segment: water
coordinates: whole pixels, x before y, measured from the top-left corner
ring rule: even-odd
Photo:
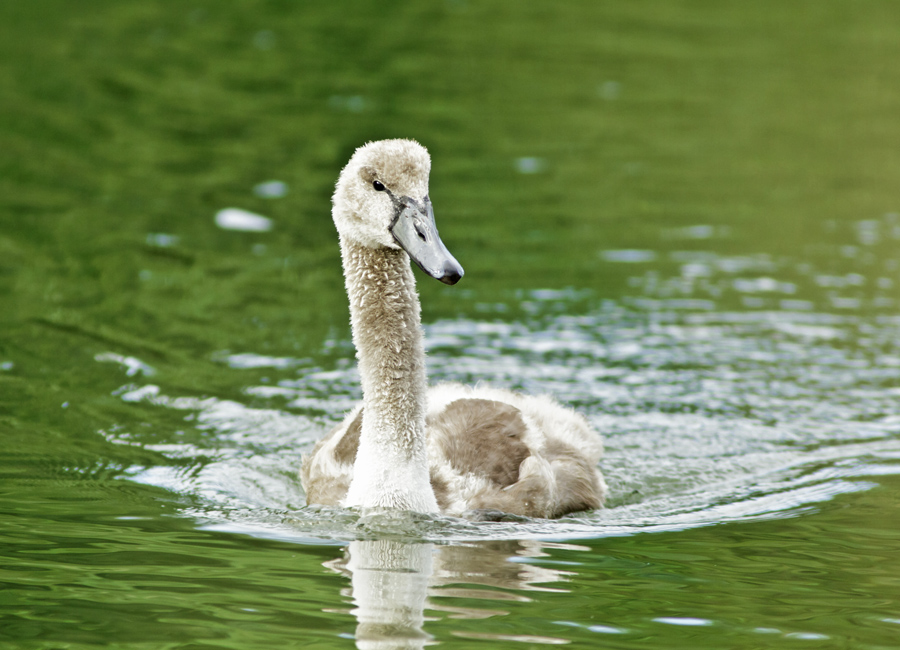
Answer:
[[[5,110],[0,118],[0,436],[0,645],[19,648],[170,648],[531,647],[897,647],[900,625],[897,549],[900,482],[900,225],[897,9],[886,1],[845,8],[842,3],[683,3],[528,5],[458,2],[380,6],[348,2],[313,8],[280,2],[163,4],[97,2],[90,13],[46,0],[0,8],[0,66]],[[442,237],[468,272],[457,288],[420,279],[431,379],[477,382],[554,395],[583,412],[605,436],[609,508],[555,520],[488,522],[307,507],[296,475],[301,455],[359,398],[335,236],[327,213],[331,186],[354,146],[371,138],[418,137],[434,156],[431,192]]]

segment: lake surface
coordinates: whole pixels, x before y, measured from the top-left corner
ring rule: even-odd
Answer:
[[[87,6],[39,0],[0,6],[0,644],[18,648],[480,648],[894,648],[900,645],[900,68],[900,6],[890,2],[775,2],[509,3],[494,1],[305,4],[280,1],[161,3],[98,0]],[[609,507],[561,519],[481,522],[406,514],[372,515],[306,505],[297,474],[301,456],[360,398],[330,199],[334,180],[356,146],[385,137],[416,137],[432,152],[431,195],[443,240],[467,270],[462,283],[448,288],[418,274],[432,381],[480,382],[554,396],[583,412],[605,437]]]

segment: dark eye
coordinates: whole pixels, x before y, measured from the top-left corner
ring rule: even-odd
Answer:
[[[373,188],[377,191],[384,191],[386,188],[384,184],[380,181],[376,179],[373,183]]]

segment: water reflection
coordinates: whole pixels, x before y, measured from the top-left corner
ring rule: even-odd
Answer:
[[[382,648],[422,648],[432,637],[423,631],[425,609],[429,583],[433,573],[433,544],[410,544],[391,540],[351,541],[344,559],[327,564],[333,568],[349,574],[351,581],[351,597],[356,607],[352,612],[358,621],[355,635],[357,647],[361,649]]]
[[[574,572],[535,565],[521,560],[547,556],[546,549],[589,550],[580,546],[511,540],[445,545],[390,539],[353,541],[347,546],[343,557],[328,562],[324,565],[349,577],[351,588],[343,594],[356,606],[350,611],[357,619],[355,638],[357,647],[362,650],[381,649],[416,649],[435,643],[434,637],[425,630],[426,619],[425,610],[442,613],[449,619],[482,619],[509,614],[508,608],[511,603],[532,601],[529,597],[513,591],[566,591],[546,584],[566,581]],[[454,637],[527,641],[539,643],[567,643],[564,639],[524,636],[494,635],[454,630]],[[483,608],[468,604],[473,600],[491,601],[493,605]],[[466,605],[449,604],[447,599],[465,599]]]

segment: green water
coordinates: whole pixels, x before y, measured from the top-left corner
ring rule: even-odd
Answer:
[[[0,648],[324,648],[441,646],[445,647],[776,648],[892,648],[900,646],[900,107],[900,7],[893,2],[475,2],[165,2],[33,0],[0,6]],[[359,397],[329,195],[339,171],[357,145],[385,137],[416,137],[432,152],[431,195],[442,237],[467,273],[452,289],[419,276],[432,380],[453,379],[551,393],[582,411],[606,437],[610,508],[554,521],[475,523],[435,518],[360,521],[354,513],[307,507],[296,474],[301,454]],[[266,233],[217,227],[216,213],[231,206],[270,218]],[[268,196],[258,185],[275,179],[287,189]]]

